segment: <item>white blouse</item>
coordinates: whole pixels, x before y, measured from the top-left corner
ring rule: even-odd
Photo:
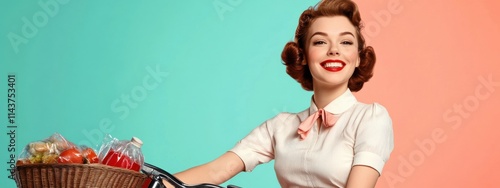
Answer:
[[[251,171],[259,164],[266,163],[275,158],[275,169],[278,180],[282,187],[345,187],[351,168],[356,165],[363,165],[371,167],[381,173],[384,165],[388,159],[394,147],[392,121],[386,109],[381,104],[366,104],[358,102],[349,89],[345,93],[328,104],[324,109],[339,118],[333,127],[326,128],[315,124],[306,138],[301,140],[297,131],[299,124],[318,110],[313,101],[308,109],[298,113],[281,113],[256,128],[230,150],[238,155],[245,164],[245,171]]]

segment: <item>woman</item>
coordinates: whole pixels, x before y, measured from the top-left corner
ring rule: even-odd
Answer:
[[[282,113],[264,123],[255,129],[228,152],[213,161],[174,175],[186,183],[208,183],[221,184],[242,171],[250,171],[257,165],[275,159],[275,169],[280,185],[286,187],[374,187],[393,148],[392,122],[386,109],[378,103],[366,104],[358,102],[351,92],[360,90],[365,82],[371,78],[375,60],[375,54],[372,47],[366,46],[361,31],[361,19],[356,4],[349,0],[324,0],[317,5],[306,10],[301,15],[295,36],[295,41],[287,43],[282,53],[282,58],[287,68],[287,73],[301,84],[304,89],[313,91],[310,108],[298,113]]]

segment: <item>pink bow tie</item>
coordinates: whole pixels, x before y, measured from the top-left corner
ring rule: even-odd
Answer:
[[[298,133],[300,136],[301,140],[305,139],[307,136],[310,130],[313,126],[316,120],[320,117],[322,118],[322,124],[326,127],[332,127],[336,122],[338,118],[334,115],[328,112],[327,112],[323,109],[319,109],[318,111],[311,115],[300,124],[298,129]]]

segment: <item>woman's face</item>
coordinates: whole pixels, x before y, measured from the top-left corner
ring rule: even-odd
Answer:
[[[343,87],[347,88],[349,79],[352,75],[355,69],[359,64],[358,42],[355,28],[345,16],[333,16],[331,17],[319,17],[312,23],[309,29],[306,41],[307,62],[313,78],[313,85],[315,90],[318,87]]]

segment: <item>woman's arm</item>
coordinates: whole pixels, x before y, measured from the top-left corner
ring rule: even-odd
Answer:
[[[351,170],[347,181],[346,188],[374,188],[378,179],[379,175],[378,171],[368,166],[359,165],[355,165]]]
[[[240,172],[244,170],[244,163],[235,153],[231,152],[227,152],[216,159],[208,163],[198,166],[189,169],[174,175],[178,179],[188,184],[200,184],[202,183],[221,184],[228,180]],[[169,187],[173,187],[164,179],[163,183]]]
[[[384,166],[388,160],[394,147],[394,140],[392,124],[392,120],[387,110],[382,105],[375,103],[368,107],[356,131],[354,149],[354,153],[353,166],[351,170],[346,184],[347,188],[374,188],[377,181]]]

